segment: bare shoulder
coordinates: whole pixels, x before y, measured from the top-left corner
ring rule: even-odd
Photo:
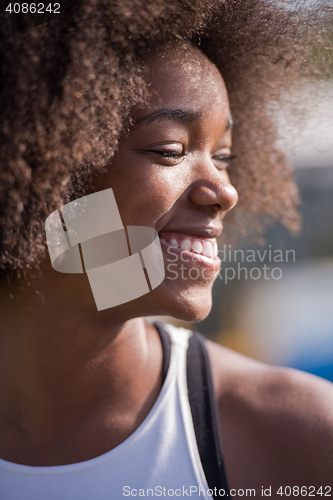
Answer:
[[[281,486],[329,486],[333,489],[333,384],[317,377],[292,369],[271,367],[241,355],[207,340],[207,348],[211,364],[213,380],[218,402],[221,430],[227,473],[231,487],[246,488],[264,486],[273,488],[272,495]]]

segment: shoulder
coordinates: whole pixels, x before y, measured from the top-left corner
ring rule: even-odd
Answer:
[[[207,340],[206,344],[211,364],[213,381],[217,396],[221,430],[227,473],[231,487],[245,488],[263,486],[277,488],[281,486],[333,486],[333,384],[317,377],[292,369],[271,367],[263,363],[257,362]]]

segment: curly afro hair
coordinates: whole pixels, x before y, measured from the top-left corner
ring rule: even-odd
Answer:
[[[69,201],[84,195],[93,185],[96,174],[103,171],[115,152],[119,136],[129,125],[129,112],[132,106],[145,100],[147,92],[140,70],[146,55],[160,46],[180,39],[194,42],[217,65],[227,85],[234,122],[234,149],[238,159],[231,172],[231,179],[240,194],[240,202],[228,219],[230,228],[241,232],[251,226],[260,232],[265,224],[278,220],[292,230],[298,227],[297,192],[285,156],[276,146],[277,130],[268,105],[282,96],[292,81],[304,72],[311,73],[311,56],[309,52],[309,34],[318,47],[325,34],[325,16],[332,14],[331,7],[314,10],[301,9],[300,2],[282,4],[275,0],[80,0],[73,9],[46,24],[12,34],[5,23],[0,27],[0,139],[1,143],[0,200],[0,273],[37,268],[46,254],[44,220],[53,211]]]

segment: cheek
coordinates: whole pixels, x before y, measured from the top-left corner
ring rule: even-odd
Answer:
[[[136,163],[131,164],[122,162],[123,167],[119,165],[110,166],[107,178],[107,182],[104,182],[102,189],[109,187],[113,189],[122,220],[124,225],[143,225],[152,226],[168,212],[182,194],[185,188],[175,174],[171,167],[167,168],[158,166],[149,166]]]

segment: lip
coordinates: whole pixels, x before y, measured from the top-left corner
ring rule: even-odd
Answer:
[[[170,228],[165,228],[160,231],[159,230],[159,234],[166,232],[171,233],[175,233],[184,235],[184,237],[189,236],[201,238],[209,238],[207,239],[217,238],[221,235],[223,228],[222,224],[217,226],[197,227],[188,227],[182,226],[184,227]]]
[[[163,233],[168,232],[168,233],[180,235],[184,238],[188,236],[196,237],[202,240],[206,239],[211,241],[213,237],[210,234],[209,236],[201,234],[205,231],[198,231],[198,229],[195,233],[175,231],[162,231],[159,233],[160,241],[163,250],[167,252],[171,256],[179,256],[178,262],[182,264],[190,263],[193,265],[200,266],[210,270],[210,271],[217,272],[221,266],[221,262],[218,256],[214,257],[207,257],[201,254],[182,249],[182,248],[172,245],[163,239]],[[176,262],[173,258],[169,259],[170,263]],[[172,247],[172,252],[168,251]]]

